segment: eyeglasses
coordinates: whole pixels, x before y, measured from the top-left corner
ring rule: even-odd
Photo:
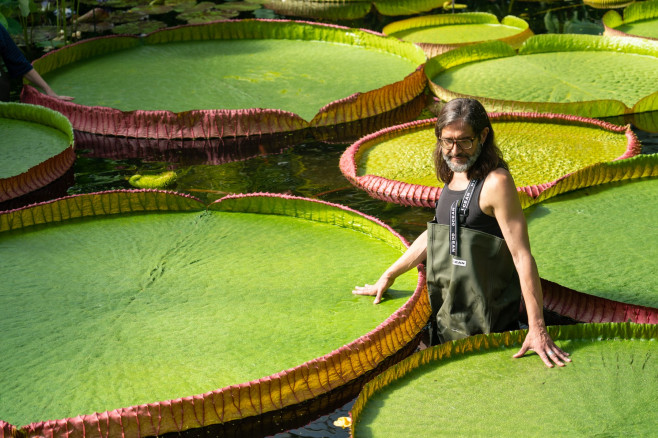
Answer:
[[[450,151],[456,143],[462,151],[466,151],[470,150],[473,146],[473,141],[478,137],[473,137],[471,138],[462,139],[442,138],[438,138],[438,142],[440,143],[442,148],[446,151]]]

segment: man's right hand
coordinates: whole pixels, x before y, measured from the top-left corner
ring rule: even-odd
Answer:
[[[356,286],[352,292],[353,294],[357,295],[361,295],[376,296],[373,304],[377,304],[381,302],[383,295],[394,282],[395,280],[385,274],[373,285],[366,284],[363,286]]]

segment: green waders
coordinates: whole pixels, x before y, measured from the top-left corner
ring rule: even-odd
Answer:
[[[460,219],[457,213],[468,214],[468,205],[475,183],[469,186],[461,202],[456,201],[451,208],[451,226],[432,222],[428,223],[427,264],[427,280],[429,296],[432,309],[430,340],[431,345],[462,338],[481,333],[500,332],[519,328],[518,322],[521,296],[520,284],[511,254],[504,239],[482,232],[459,226]]]

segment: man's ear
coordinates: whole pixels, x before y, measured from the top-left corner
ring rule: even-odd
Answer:
[[[487,137],[490,130],[489,127],[485,127],[482,131],[480,137],[480,143],[484,143]]]

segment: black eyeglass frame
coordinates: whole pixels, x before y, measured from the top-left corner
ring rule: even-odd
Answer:
[[[437,139],[441,144],[442,149],[445,151],[449,151],[453,149],[456,144],[463,151],[468,151],[474,147],[474,141],[479,137],[475,136],[471,138],[463,138],[459,139],[449,138],[439,138]],[[459,142],[470,142],[470,146],[465,147]],[[446,142],[449,142],[447,146]]]

